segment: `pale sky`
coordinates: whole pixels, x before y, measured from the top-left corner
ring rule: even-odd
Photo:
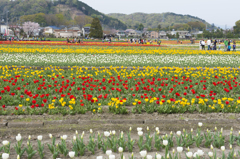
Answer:
[[[240,20],[240,0],[78,0],[87,4],[98,11],[106,14],[109,13],[120,13],[129,14],[137,12],[150,13],[154,13],[173,12],[179,14],[187,14],[198,17],[205,20],[211,24],[213,23],[218,26],[225,28],[225,25],[227,25],[227,28],[234,26],[236,21]]]

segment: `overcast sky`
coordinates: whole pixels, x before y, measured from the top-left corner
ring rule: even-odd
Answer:
[[[187,14],[198,17],[205,20],[210,23],[215,23],[214,24],[225,28],[225,24],[229,28],[235,25],[235,21],[240,20],[240,0],[79,0],[87,4],[93,8],[105,14],[110,13],[120,13],[129,14],[137,12],[151,13],[155,13],[172,12],[179,14]]]

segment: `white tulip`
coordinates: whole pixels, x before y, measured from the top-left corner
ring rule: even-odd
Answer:
[[[147,131],[149,131],[149,127],[147,125]]]
[[[101,156],[97,156],[97,158],[95,159],[103,159],[103,157]]]
[[[147,159],[152,159],[153,157],[151,155],[147,155]]]
[[[180,153],[183,151],[183,147],[177,147],[177,152]]]
[[[75,154],[75,152],[74,151],[70,151],[69,153],[69,157],[72,158],[74,158]]]
[[[5,153],[2,154],[2,159],[8,159],[9,158],[9,154]]]
[[[31,135],[29,135],[28,139],[31,140]]]
[[[208,152],[209,157],[213,157],[213,152]]]
[[[143,132],[142,131],[138,131],[138,135],[141,136],[143,135]]]
[[[163,157],[159,154],[157,154],[156,157],[157,159],[161,159]]]
[[[36,138],[40,141],[42,140],[42,135],[40,135]]]
[[[83,131],[81,136],[84,136],[85,132]]]
[[[167,159],[169,159],[169,152],[167,155]]]
[[[196,156],[198,155],[199,157],[198,152],[195,152],[193,155],[194,158],[198,157]]]
[[[114,131],[113,129],[112,134],[115,135],[116,133],[115,129]]]
[[[143,128],[139,127],[138,126],[137,131],[142,131],[142,129]]]
[[[73,140],[76,141],[76,136],[73,136]]]
[[[76,130],[75,134],[76,132],[76,135],[78,135],[78,131]]]
[[[118,148],[119,153],[122,153],[123,152],[123,148],[121,147]]]
[[[225,151],[225,146],[221,146],[221,150],[224,151]]]
[[[221,134],[223,132],[223,128],[221,128]]]
[[[203,156],[204,154],[205,153],[201,150],[198,150],[197,153],[199,157]]]
[[[92,128],[91,130],[90,128],[90,134],[94,133],[93,132]]]
[[[230,145],[230,150],[232,150],[232,145]]]
[[[16,140],[19,141],[21,140],[21,135],[17,135],[19,136],[16,136]]]
[[[156,131],[158,132],[159,131],[159,127],[156,127]]]
[[[166,146],[168,145],[168,140],[163,140],[163,145]]]
[[[215,131],[217,131],[217,127],[215,125]]]
[[[200,122],[198,124],[199,127],[202,127],[203,124]]]
[[[187,152],[186,154],[188,158],[192,158],[193,154],[192,152]]]
[[[107,131],[105,131],[104,134],[105,137],[109,137],[110,135],[111,134]]]
[[[109,159],[115,159],[115,155],[111,155],[110,154]]]
[[[130,127],[129,130],[130,132],[132,129],[132,127]]]
[[[67,138],[67,135],[63,135],[62,138],[64,140],[68,139]]]
[[[52,138],[53,137],[52,134],[49,134],[49,138]]]
[[[111,150],[107,150],[106,153],[106,155],[110,156],[112,153],[112,151]]]
[[[7,146],[9,143],[9,141],[5,140],[1,143],[5,146]]]
[[[20,159],[20,157],[21,156],[17,155],[17,159]]]
[[[144,150],[140,152],[141,157],[146,157],[147,153],[147,152],[148,151]]]
[[[177,134],[179,136],[181,136],[181,131],[177,131],[176,135]]]
[[[193,128],[191,128],[191,132],[193,132]]]

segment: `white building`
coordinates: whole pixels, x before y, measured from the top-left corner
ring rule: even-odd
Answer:
[[[3,34],[7,34],[7,25],[3,24],[4,25],[0,24],[0,33]]]

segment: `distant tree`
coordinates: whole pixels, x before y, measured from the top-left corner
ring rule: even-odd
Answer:
[[[98,38],[102,38],[103,36],[103,32],[101,24],[99,19],[98,18],[94,18],[91,24],[90,32],[89,36],[91,37]]]
[[[75,22],[81,29],[84,25],[89,24],[92,22],[93,18],[89,16],[81,15],[80,16],[76,16],[74,19]]]
[[[39,28],[40,27],[38,23],[32,22],[27,22],[23,23],[23,29],[25,33],[29,36],[30,36],[34,33],[38,32]]]
[[[137,29],[137,30],[142,31],[143,31],[144,27],[144,26],[141,22],[141,25],[140,23]]]
[[[179,36],[179,33],[177,32],[176,37],[178,40]]]
[[[161,27],[160,23],[157,27],[157,28],[158,33],[161,29]]]
[[[238,35],[239,37],[240,31],[240,21],[239,19],[236,23],[235,21],[235,26],[233,27],[234,29],[234,34]]]
[[[35,14],[34,17],[34,22],[39,23],[40,25],[43,24],[41,25],[45,24],[46,25],[45,15],[46,16],[44,13],[37,13],[39,14]]]
[[[91,27],[91,24],[87,24],[85,25],[83,26],[85,27]]]

